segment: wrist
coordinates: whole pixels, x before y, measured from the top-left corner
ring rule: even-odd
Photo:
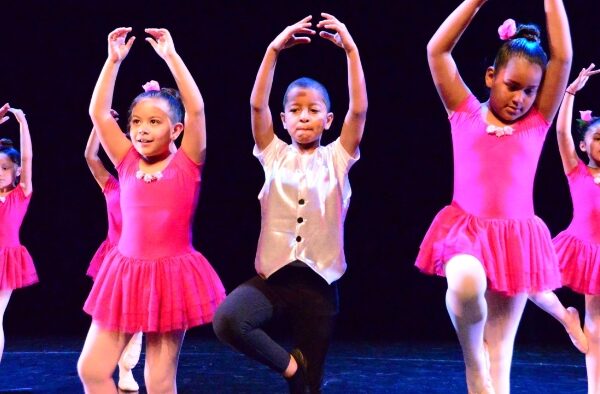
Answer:
[[[575,91],[572,89],[567,88],[565,91],[565,93],[571,95],[571,96],[575,96],[576,95],[576,91]]]

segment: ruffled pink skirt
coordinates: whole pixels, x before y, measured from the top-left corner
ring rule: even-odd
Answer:
[[[110,250],[117,245],[110,243],[108,239],[103,241],[94,255],[87,270],[86,274],[94,280],[95,279],[100,268],[106,256]]]
[[[600,244],[595,243],[585,242],[565,231],[563,231],[556,236],[553,241],[557,255],[559,260],[562,277],[562,281],[564,285],[579,293],[591,295],[600,295]]]
[[[534,292],[554,289],[562,286],[558,263],[548,228],[541,219],[535,216],[525,219],[498,219],[480,218],[466,212],[454,203],[441,210],[435,218],[422,243],[415,265],[424,273],[444,276],[444,264],[455,255],[462,254],[472,255],[482,262],[488,281],[488,288],[509,295],[525,292]]]
[[[0,290],[10,290],[28,286],[38,282],[38,278],[33,261],[27,249],[22,245],[11,247],[0,247]]]
[[[192,327],[211,322],[215,311],[225,297],[225,293],[222,283],[214,270],[205,258],[198,252],[194,251],[186,254],[158,259],[137,259],[124,256],[114,247],[108,253],[99,271],[84,307],[84,311],[91,315],[94,321],[101,327],[108,330],[132,333],[139,332],[166,332],[176,330],[185,330]]]

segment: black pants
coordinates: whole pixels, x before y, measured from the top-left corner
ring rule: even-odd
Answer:
[[[217,311],[213,321],[213,327],[218,338],[235,349],[281,373],[287,368],[290,360],[290,353],[277,343],[262,328],[273,319],[286,318],[291,325],[294,346],[300,349],[306,358],[308,366],[308,377],[311,393],[320,391],[323,375],[325,357],[330,344],[335,320],[338,310],[338,292],[336,283],[330,285],[310,268],[287,265],[266,279],[257,276],[242,284],[229,294]]]

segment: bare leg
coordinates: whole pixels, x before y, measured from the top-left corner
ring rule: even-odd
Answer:
[[[131,337],[131,334],[105,330],[99,327],[96,322],[92,322],[81,354],[77,366],[79,375],[84,387],[85,392],[91,394],[96,393],[103,394],[118,393],[113,380],[112,375],[122,352]]]
[[[600,296],[594,295],[585,295],[585,302],[586,312],[585,316],[584,331],[588,341],[589,349],[586,355],[586,363],[588,382],[588,394],[600,394]]]
[[[2,358],[5,341],[3,326],[3,317],[7,307],[12,291],[13,290],[2,290],[0,293],[0,363]]]
[[[184,336],[186,331],[174,331],[166,333],[148,333],[146,337],[146,360],[144,373],[145,377],[146,387],[149,394],[173,394],[177,393],[176,382],[176,377],[179,355]]]
[[[537,306],[552,316],[563,325],[575,347],[582,353],[586,353],[588,349],[588,342],[582,329],[578,311],[573,307],[565,308],[560,301],[554,292],[550,291],[546,291],[535,293],[529,295],[529,299],[533,301]]]
[[[457,334],[462,349],[466,370],[467,385],[469,393],[486,393],[493,392],[489,378],[489,372],[486,360],[484,345],[484,327],[487,315],[487,307],[485,296],[487,285],[487,279],[481,262],[473,256],[467,255],[457,255],[449,260],[445,266],[445,273],[448,284],[448,289],[446,295],[446,304],[448,312]]]
[[[489,290],[485,293],[488,306],[488,318],[485,327],[485,340],[488,348],[490,359],[490,370],[492,378],[492,382],[496,393],[500,394],[509,393],[510,389],[510,371],[513,351],[514,341],[518,327],[527,299],[527,294],[524,293],[509,297],[493,291]]]
[[[142,344],[142,332],[134,334],[123,352],[118,362],[119,370],[119,377],[118,388],[124,391],[139,391],[139,386],[133,376],[132,370],[138,362],[140,357]]]

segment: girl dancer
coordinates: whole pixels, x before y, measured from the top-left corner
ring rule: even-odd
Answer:
[[[320,146],[321,133],[329,129],[333,121],[328,94],[323,85],[309,78],[302,78],[291,83],[284,96],[281,120],[292,141],[291,146],[275,136],[272,117],[268,103],[277,59],[281,51],[294,45],[309,43],[315,31],[311,28],[311,15],[286,28],[269,46],[259,69],[250,100],[252,127],[255,144],[254,153],[261,163],[265,172],[265,183],[260,193],[262,224],[255,264],[258,275],[241,285],[230,294],[217,312],[213,326],[217,335],[222,341],[280,373],[288,380],[290,391],[295,393],[320,392],[325,357],[331,338],[335,316],[338,310],[337,281],[346,269],[343,247],[343,224],[351,194],[348,178],[348,170],[359,158],[358,147],[363,133],[367,108],[366,86],[357,47],[344,24],[331,15],[322,12],[323,19],[315,27],[335,32],[320,31],[319,35],[345,50],[348,66],[349,106],[339,138],[327,146]],[[284,315],[291,323],[295,349],[290,353],[268,336],[263,328],[269,321]]]
[[[28,207],[32,191],[32,148],[28,124],[24,112],[19,109],[11,108],[6,104],[0,108],[0,124],[8,119],[7,112],[11,112],[20,125],[20,153],[14,148],[11,139],[0,139],[0,221],[1,225],[0,234],[0,361],[1,361],[4,345],[3,317],[13,290],[36,283],[38,279],[32,259],[25,247],[20,244],[19,237],[19,230]]]
[[[534,215],[532,194],[535,171],[546,133],[557,110],[567,82],[572,54],[567,17],[561,0],[544,0],[551,55],[549,62],[539,42],[539,30],[534,26],[515,26],[511,22],[500,29],[501,37],[507,40],[499,50],[493,65],[486,70],[485,80],[491,94],[487,102],[481,103],[474,97],[461,78],[452,55],[453,48],[485,0],[465,0],[445,21],[431,39],[427,48],[428,60],[435,85],[451,121],[454,156],[454,194],[452,203],[438,214],[422,242],[416,265],[426,273],[447,276],[446,305],[463,351],[469,393],[509,392],[509,379],[514,339],[528,294],[561,287],[558,265],[547,226]]]
[[[148,392],[176,393],[176,373],[179,353],[186,329],[210,322],[217,306],[224,297],[224,290],[218,277],[208,262],[191,244],[191,225],[200,186],[200,175],[206,148],[204,106],[202,97],[190,73],[175,49],[170,33],[165,29],[145,29],[150,36],[146,39],[171,70],[181,94],[171,89],[155,90],[138,95],[131,104],[128,124],[131,141],[125,137],[110,111],[115,80],[120,66],[134,42],[134,37],[125,38],[132,28],[119,28],[108,34],[109,54],[94,91],[90,106],[90,114],[103,146],[111,160],[117,167],[121,189],[122,233],[117,247],[110,251],[100,269],[84,308],[93,319],[78,365],[79,374],[87,393],[116,393],[111,375],[123,350],[134,332],[146,332],[145,384]],[[170,149],[171,143],[185,130],[181,146],[174,154]]]
[[[586,362],[588,381],[588,393],[600,393],[600,219],[600,118],[591,116],[591,111],[581,111],[579,148],[587,155],[587,165],[578,158],[571,131],[571,121],[575,96],[577,92],[583,88],[591,75],[597,74],[600,70],[594,70],[594,63],[588,69],[583,69],[573,83],[566,89],[557,120],[557,138],[563,166],[568,179],[573,205],[573,218],[568,228],[555,237],[554,243],[560,263],[563,284],[575,291],[585,295],[585,305],[586,309],[584,329],[589,347],[586,357]]]

